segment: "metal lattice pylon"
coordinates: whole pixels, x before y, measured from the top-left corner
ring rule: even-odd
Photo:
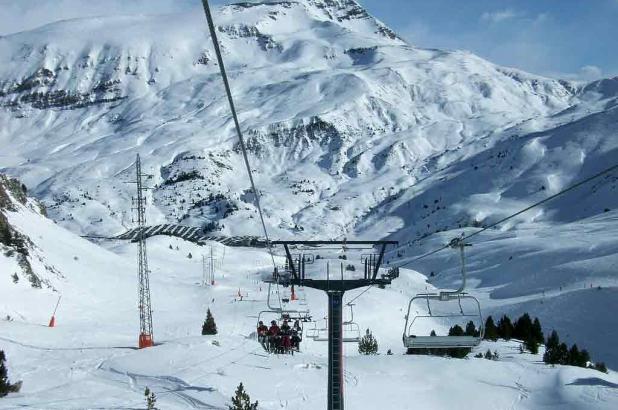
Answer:
[[[149,281],[149,273],[146,244],[145,239],[144,232],[146,224],[145,217],[145,198],[143,194],[147,188],[143,188],[142,178],[146,174],[142,174],[140,157],[137,153],[136,162],[136,177],[137,195],[134,201],[136,206],[137,215],[138,233],[137,239],[138,247],[138,299],[140,319],[139,349],[153,346],[154,342],[153,336],[152,315],[150,290]]]

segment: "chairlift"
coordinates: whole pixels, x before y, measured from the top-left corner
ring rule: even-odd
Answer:
[[[456,291],[441,291],[437,293],[424,293],[415,295],[409,302],[403,336],[403,343],[405,348],[435,349],[458,348],[471,348],[479,345],[484,335],[482,312],[479,301],[475,297],[464,292],[466,281],[465,259],[464,248],[469,245],[457,238],[450,242],[451,247],[460,249],[462,283]],[[447,319],[463,323],[463,329],[468,321],[478,322],[478,334],[458,336],[436,335],[418,335],[416,331],[418,322],[428,318],[435,319]],[[433,314],[431,307],[431,302],[443,303],[457,301],[459,312],[446,314]],[[411,315],[413,302],[423,300],[427,307],[427,314]],[[475,309],[471,312],[465,312],[462,306],[462,301],[470,301]]]
[[[350,319],[342,322],[343,327],[342,342],[347,343],[358,343],[361,338],[360,326],[354,321],[353,308],[353,304],[347,304],[350,308]],[[314,324],[313,328],[308,329],[306,335],[307,337],[319,342],[324,342],[329,340],[328,323],[328,318],[326,315],[323,319],[324,326],[318,327],[317,322],[313,322]]]
[[[361,334],[359,325],[354,321],[353,304],[349,303],[346,305],[350,307],[350,319],[342,322],[343,328],[343,342],[359,342],[361,338]]]

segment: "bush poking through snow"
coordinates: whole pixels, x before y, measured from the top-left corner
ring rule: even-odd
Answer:
[[[215,321],[209,308],[207,311],[207,316],[203,324],[202,329],[202,335],[216,335],[217,333],[217,329]]]
[[[251,403],[250,397],[244,389],[242,381],[237,388],[235,395],[232,399],[232,405],[227,407],[230,410],[258,410],[258,401]]]
[[[14,384],[10,384],[8,377],[8,373],[5,362],[6,362],[6,357],[4,351],[0,350],[0,397],[3,397],[12,392],[18,392],[21,387],[21,381]]]
[[[360,354],[367,355],[376,355],[378,352],[378,344],[377,340],[373,335],[369,329],[367,329],[365,334],[360,340],[358,346],[358,350]]]
[[[146,406],[146,410],[159,410],[156,406],[156,396],[153,391],[152,393],[148,387],[146,387],[144,393],[145,398],[147,407]]]

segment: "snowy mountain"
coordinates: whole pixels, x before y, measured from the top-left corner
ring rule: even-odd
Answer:
[[[322,408],[325,346],[308,343],[304,353],[293,358],[264,357],[255,341],[248,338],[266,298],[259,280],[270,260],[262,249],[227,248],[218,288],[200,289],[201,261],[186,256],[205,254],[205,249],[175,238],[150,237],[156,341],[164,345],[135,352],[136,327],[134,245],[120,242],[89,243],[77,234],[115,235],[134,227],[131,214],[135,155],[140,153],[149,186],[148,223],[182,223],[222,235],[262,235],[203,15],[199,13],[159,16],[123,16],[62,21],[0,38],[0,171],[18,179],[0,178],[0,316],[14,319],[0,322],[0,340],[9,357],[16,357],[13,371],[25,381],[23,394],[6,403],[11,407],[64,408],[140,406],[144,386],[154,387],[166,408],[207,407],[222,408],[241,379],[265,408]],[[388,265],[405,262],[521,209],[614,164],[618,155],[618,77],[585,84],[549,79],[493,64],[467,52],[425,49],[409,44],[352,0],[248,1],[219,8],[214,17],[272,238],[386,238],[399,240],[403,246],[387,255]],[[568,343],[576,342],[615,369],[618,364],[615,348],[618,271],[618,174],[613,173],[476,237],[466,254],[471,287],[487,314],[516,316],[526,311],[541,318],[546,330],[555,328]],[[458,408],[460,401],[486,408],[614,408],[617,375],[566,367],[546,368],[532,355],[516,355],[517,344],[484,342],[479,351],[498,349],[505,360],[499,362],[407,357],[402,362],[401,333],[407,301],[417,292],[459,285],[457,253],[447,250],[409,265],[409,269],[386,291],[371,290],[359,301],[357,315],[395,355],[363,360],[348,348],[350,370],[346,377],[351,408],[394,408],[408,397],[409,380],[425,379],[419,391],[429,408]],[[212,307],[220,326],[222,347],[195,336],[206,307]],[[60,293],[63,326],[53,330],[43,327]],[[315,317],[323,317],[325,297],[307,289],[307,301]],[[241,288],[256,296],[253,302],[237,303],[232,296]],[[282,379],[275,398],[263,379]],[[392,370],[387,379],[378,376],[385,366]],[[471,396],[476,388],[492,399]],[[451,384],[442,382],[456,374],[462,376]],[[196,354],[205,359],[194,367]]]
[[[232,82],[268,214],[268,223],[282,236],[298,233],[332,237],[353,236],[370,215],[437,169],[486,149],[506,138],[507,130],[535,123],[534,131],[544,128],[541,120],[578,104],[582,90],[571,83],[545,79],[490,64],[469,53],[419,49],[405,43],[353,1],[242,3],[221,8],[217,16],[218,28]],[[224,234],[258,234],[257,225],[243,222],[255,214],[230,121],[202,14],[170,16],[145,16],[65,21],[1,38],[0,101],[3,126],[0,141],[13,152],[1,160],[5,171],[18,176],[44,200],[53,218],[69,228],[84,233],[111,234],[123,231],[130,205],[126,171],[140,151],[154,175],[152,222],[171,221],[197,225],[218,224]]]

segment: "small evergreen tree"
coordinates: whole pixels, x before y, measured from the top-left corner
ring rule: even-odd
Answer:
[[[564,365],[568,364],[569,351],[568,347],[565,343],[561,343],[558,348],[558,353],[557,357],[558,359],[558,364],[560,364]]]
[[[230,410],[258,410],[258,402],[252,403],[249,395],[245,392],[244,387],[242,383],[240,383],[236,390],[235,395],[232,399],[232,405],[227,407]]]
[[[207,315],[202,327],[202,335],[216,335],[217,333],[217,327],[214,318],[209,308],[207,311]]]
[[[558,350],[560,345],[560,340],[557,333],[554,329],[547,339],[546,344],[546,350],[543,357],[543,361],[548,364],[559,364],[559,354]]]
[[[190,251],[187,256],[187,258],[192,259],[193,256],[192,255]]]
[[[573,344],[571,348],[569,349],[568,354],[567,364],[570,365],[574,366],[578,366],[578,365],[580,358],[580,353],[577,344]]]
[[[498,333],[499,337],[506,340],[510,340],[513,334],[513,326],[509,317],[505,315],[503,315],[503,317],[499,320],[498,325]]]
[[[533,322],[531,331],[534,339],[537,343],[538,344],[543,344],[544,340],[544,337],[541,325],[539,319],[535,317],[534,321]]]
[[[432,329],[431,333],[430,331],[430,336],[437,336],[435,330]]]
[[[527,341],[532,333],[532,321],[528,313],[524,313],[521,317],[517,319],[514,325],[512,336],[513,338],[524,341]]]
[[[532,354],[538,354],[539,350],[539,345],[536,340],[532,335],[528,335],[528,337],[524,342],[525,348]]]
[[[488,349],[485,354],[484,357],[486,359],[491,360],[493,357],[492,352]]]
[[[21,386],[21,382],[13,384],[10,383],[8,377],[8,373],[6,365],[6,357],[4,351],[0,350],[0,397],[3,397],[12,392],[18,392]]]
[[[448,349],[435,349],[438,350],[447,350],[444,352],[440,352],[441,354],[445,354],[451,357],[456,358],[465,358],[472,348],[450,348]],[[448,336],[464,336],[465,332],[463,328],[459,325],[455,325],[449,329]]]
[[[591,358],[588,351],[586,349],[582,349],[580,352],[579,364],[577,364],[581,367],[587,367],[589,362],[591,362]]]
[[[358,344],[358,350],[360,354],[367,355],[373,355],[377,354],[378,350],[378,343],[376,339],[372,334],[368,328],[365,335],[361,339]]]
[[[595,369],[604,373],[608,373],[608,371],[606,365],[602,362],[597,362],[599,363],[595,363],[594,367]]]
[[[466,336],[470,336],[477,337],[479,334],[479,330],[478,332],[473,321],[469,321],[466,325],[465,334]]]
[[[8,372],[5,363],[6,359],[4,351],[0,350],[0,397],[6,396],[9,392],[10,387],[11,385],[8,379]]]
[[[147,407],[145,408],[148,410],[158,410],[156,406],[156,396],[153,391],[152,393],[148,387],[146,387],[144,393],[145,398]]]
[[[498,339],[498,329],[495,324],[493,319],[492,316],[488,316],[485,323],[485,328],[484,339],[488,340],[495,341]]]

